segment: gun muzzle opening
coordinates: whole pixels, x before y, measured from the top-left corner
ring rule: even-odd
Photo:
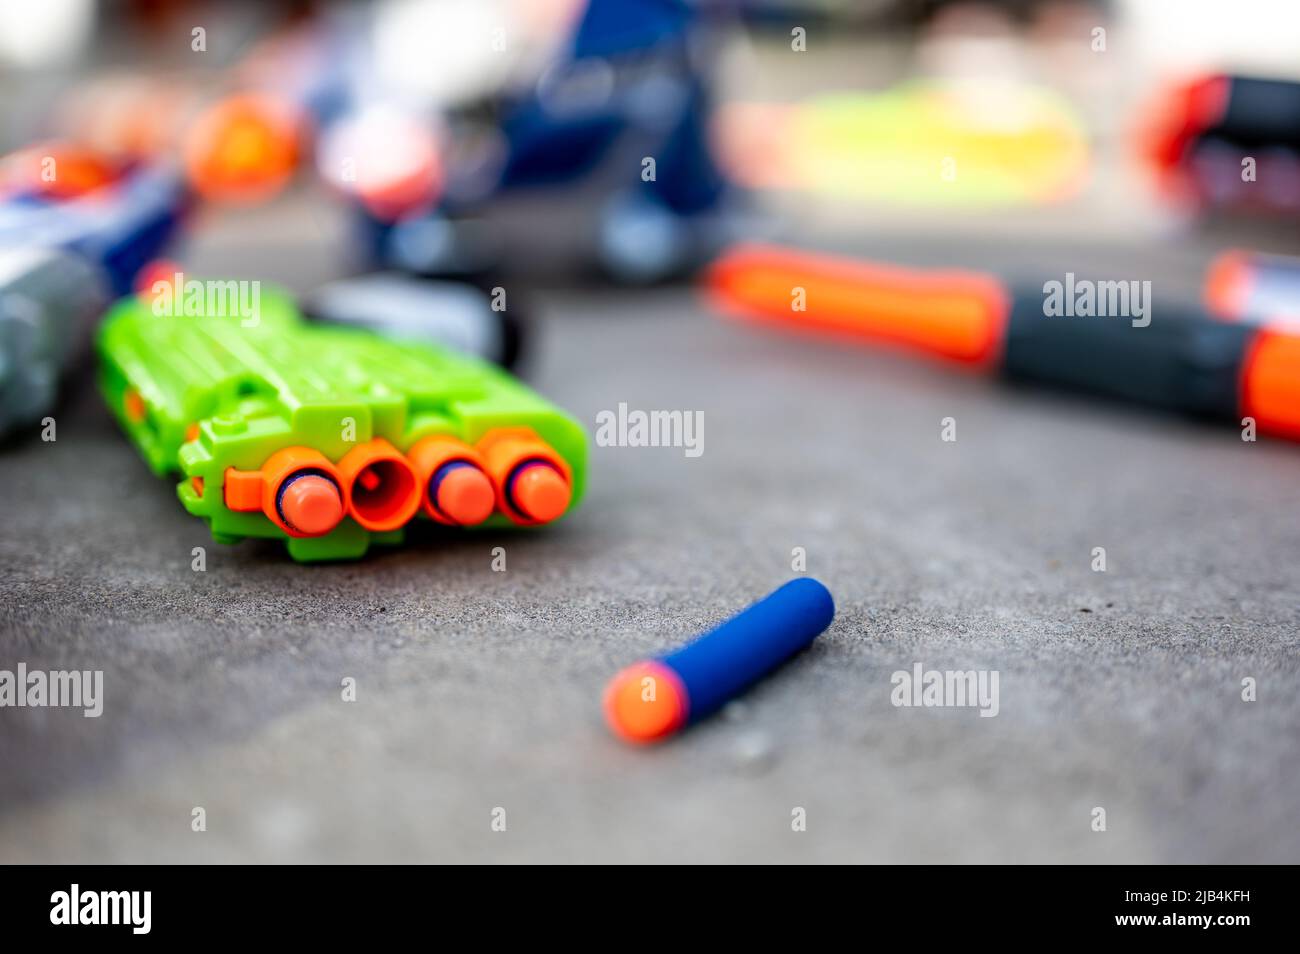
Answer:
[[[490,431],[478,443],[477,448],[497,489],[499,509],[515,523],[528,526],[551,522],[567,512],[573,498],[573,479],[569,466],[562,457],[532,430],[523,428]]]
[[[410,463],[387,441],[378,438],[354,448],[338,464],[349,489],[349,514],[365,529],[376,532],[385,532],[400,528],[412,518],[420,506],[420,495],[416,474]]]

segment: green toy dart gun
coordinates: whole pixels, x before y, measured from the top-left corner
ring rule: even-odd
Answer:
[[[582,426],[498,368],[424,344],[387,339],[364,330],[304,323],[286,294],[260,291],[256,317],[227,316],[225,307],[191,309],[186,315],[159,314],[153,299],[125,298],[108,315],[98,337],[103,395],[155,474],[181,474],[178,494],[187,511],[208,521],[214,539],[225,544],[249,537],[284,538],[295,561],[357,558],[374,542],[401,543],[403,527],[418,514],[448,526],[536,526],[554,521],[577,504],[583,490],[586,444]]]

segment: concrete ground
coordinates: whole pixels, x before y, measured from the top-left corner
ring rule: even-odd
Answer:
[[[703,411],[704,455],[691,460],[674,448],[593,448],[589,497],[572,517],[543,532],[432,537],[346,565],[296,566],[271,542],[219,547],[142,463],[84,381],[58,416],[57,442],[19,441],[0,452],[0,668],[104,670],[103,717],[56,709],[0,710],[0,859],[7,862],[464,861],[694,861],[1295,862],[1300,859],[1300,529],[1295,509],[1300,450],[1279,442],[1242,443],[1236,432],[1063,396],[1015,390],[890,354],[745,328],[715,318],[686,287],[637,292],[552,286],[541,292],[529,379],[593,430],[597,412],[618,407]],[[836,596],[837,619],[815,646],[722,715],[651,751],[624,748],[601,725],[599,692],[618,667],[693,635],[790,578],[793,547]],[[919,228],[885,243],[864,226],[846,247],[908,261],[1153,277],[1159,295],[1188,296],[1211,249],[1128,238],[972,241]],[[302,288],[329,276],[336,223],[311,205],[250,224],[212,223],[187,259],[193,274],[266,274]],[[920,663],[926,668],[999,671],[1000,711],[894,708],[890,675]],[[940,441],[940,419],[957,418],[957,442]],[[490,570],[492,547],[507,548],[507,572]],[[191,570],[192,547],[207,547],[207,572]],[[1106,547],[1107,572],[1091,571],[1095,546]],[[357,702],[341,701],[344,678],[357,680]],[[1257,702],[1242,701],[1245,678],[1257,680]],[[794,809],[806,810],[807,831],[791,831]],[[1106,809],[1106,832],[1092,831],[1095,807]],[[205,809],[206,832],[191,830],[194,808]]]

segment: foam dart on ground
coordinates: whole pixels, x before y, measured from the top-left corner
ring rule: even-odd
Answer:
[[[1300,258],[1258,253],[1242,250],[1230,250],[1217,257],[1208,269],[1204,292],[1205,304],[1210,311],[1222,319],[1274,326],[1285,325],[1294,328],[1300,327]]]
[[[517,363],[523,346],[525,321],[520,315],[519,295],[511,294],[508,307],[494,307],[494,299],[485,291],[469,283],[429,279],[397,272],[379,272],[330,282],[307,294],[301,303],[305,315],[319,321],[362,327],[393,337],[438,345],[509,368]]]
[[[771,246],[743,246],[723,255],[708,272],[707,285],[714,304],[729,315],[801,329],[835,332],[877,343],[894,344],[992,372],[1010,380],[1054,386],[1240,425],[1244,418],[1253,418],[1260,432],[1300,441],[1300,337],[1284,329],[1223,322],[1196,308],[1147,302],[1147,319],[1124,317],[1124,309],[1110,309],[1107,317],[1049,315],[1047,282],[1014,291],[989,274],[908,269]],[[1058,290],[1062,300],[1076,301],[1089,289],[1119,301],[1129,282],[1078,282],[1069,274]]]
[[[603,699],[605,718],[612,731],[627,742],[643,744],[660,741],[713,713],[808,645],[830,625],[834,615],[834,602],[827,588],[815,579],[805,577],[792,580],[723,623],[684,646],[668,654],[630,666],[616,674],[607,687]]]

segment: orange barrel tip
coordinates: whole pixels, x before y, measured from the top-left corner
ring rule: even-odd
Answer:
[[[342,521],[347,509],[346,487],[339,471],[323,454],[312,448],[297,446],[278,450],[264,462],[260,470],[246,472],[231,467],[224,472],[222,498],[228,509],[238,512],[263,512],[269,520],[292,537],[315,537],[329,533]]]
[[[507,496],[516,510],[535,522],[548,522],[556,519],[567,510],[571,499],[571,489],[566,478],[547,461],[528,461],[515,470],[507,485]]]
[[[1257,333],[1246,354],[1241,376],[1241,415],[1255,418],[1259,432],[1292,440],[1300,440],[1300,335],[1277,329],[1265,328]]]
[[[449,435],[436,435],[420,439],[406,453],[416,473],[418,485],[423,489],[421,507],[425,514],[435,521],[447,525],[472,526],[484,522],[496,507],[496,490],[486,471],[485,463],[476,449]]]
[[[490,432],[479,441],[477,448],[496,487],[498,507],[516,524],[533,525],[550,522],[562,516],[569,508],[573,499],[573,483],[571,470],[567,462],[531,430],[523,428],[508,428]]]
[[[636,744],[649,744],[673,734],[685,725],[688,719],[687,693],[678,675],[665,665],[654,660],[631,665],[616,674],[606,688],[603,699],[603,709],[608,726],[621,739]]]
[[[385,532],[399,529],[412,518],[420,507],[420,493],[414,468],[387,440],[376,438],[352,448],[337,464],[347,493],[349,515],[364,528],[373,532]]]
[[[999,357],[1010,306],[1010,295],[996,278],[982,273],[953,270],[919,270],[776,246],[750,244],[737,246],[720,257],[710,268],[705,280],[714,305],[731,316],[777,322],[793,327],[850,335],[879,342],[898,345],[962,363],[992,366]]]

